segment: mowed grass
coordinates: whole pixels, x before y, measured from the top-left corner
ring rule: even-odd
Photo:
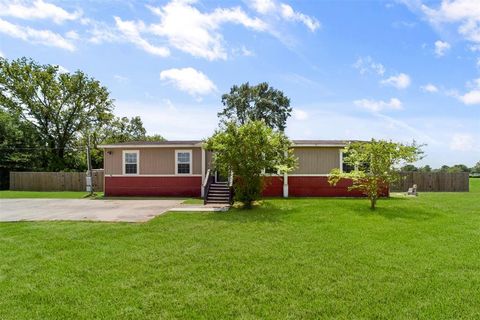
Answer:
[[[84,198],[89,196],[88,192],[79,191],[81,192],[73,191],[57,191],[53,192],[33,191],[20,191],[0,190],[0,199],[10,199],[33,198],[58,199],[79,199]],[[104,195],[101,192],[100,195]]]
[[[0,314],[2,319],[118,318],[125,319],[195,318],[216,319],[288,318],[293,319],[344,318],[413,319],[480,318],[480,179],[472,180],[471,193],[421,193],[418,198],[397,197],[379,201],[377,212],[369,211],[367,199],[282,199],[265,201],[262,207],[249,211],[233,210],[227,213],[169,213],[144,224],[69,222],[28,222],[0,224]]]

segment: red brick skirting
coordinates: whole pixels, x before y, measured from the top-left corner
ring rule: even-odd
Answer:
[[[202,178],[198,176],[190,177],[186,176],[180,177],[144,177],[140,176],[118,177],[113,177],[105,176],[105,196],[168,196],[191,197],[200,197],[201,193]]]
[[[348,191],[348,189],[352,184],[352,180],[343,179],[334,186],[328,183],[328,177],[324,176],[292,176],[288,177],[289,191],[289,196],[294,197],[363,197],[362,193],[356,190]]]
[[[264,177],[264,189],[262,193],[263,197],[282,197],[283,195],[283,177],[275,176],[266,176],[268,177]]]

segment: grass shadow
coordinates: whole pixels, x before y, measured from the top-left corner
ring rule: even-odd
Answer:
[[[225,212],[217,212],[208,216],[213,220],[223,221],[235,223],[266,222],[278,222],[284,219],[288,215],[295,213],[290,207],[283,207],[271,202],[267,201],[261,201],[250,209],[246,209],[241,207],[232,207],[229,211]]]

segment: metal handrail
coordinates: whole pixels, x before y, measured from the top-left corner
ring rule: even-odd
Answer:
[[[228,182],[228,186],[231,187],[233,186],[233,171],[230,171]]]
[[[208,169],[204,178],[203,184],[202,187],[205,188],[207,184],[208,180],[210,176],[211,169]]]
[[[204,190],[204,204],[207,204],[207,200],[210,187],[210,186],[212,182],[211,171],[212,170],[208,169],[203,186]]]
[[[230,205],[233,205],[234,201],[234,195],[233,182],[234,178],[233,171],[230,171],[228,183],[229,191],[229,201]]]

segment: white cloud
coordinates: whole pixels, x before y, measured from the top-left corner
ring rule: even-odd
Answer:
[[[237,56],[243,56],[248,57],[255,56],[255,53],[251,50],[245,47],[246,46],[242,46],[239,48],[234,48],[231,50],[232,54],[232,55]]]
[[[353,65],[353,67],[359,71],[359,73],[363,75],[368,73],[372,73],[376,74],[380,76],[383,76],[385,72],[386,71],[384,66],[380,63],[376,62],[369,56],[365,57],[359,57]]]
[[[0,16],[7,16],[27,20],[48,19],[53,21],[58,24],[62,23],[69,20],[76,20],[82,16],[82,11],[69,12],[60,7],[42,0],[28,1],[16,0],[18,1],[0,1]]]
[[[249,3],[251,7],[261,15],[267,15],[276,16],[277,18],[292,22],[299,22],[303,24],[312,32],[313,32],[320,28],[320,22],[315,18],[294,10],[291,6],[285,3],[280,3],[274,0],[250,0]]]
[[[480,104],[480,87],[479,89],[475,89],[468,92],[463,95],[459,96],[459,98],[464,104],[469,105]]]
[[[295,108],[292,112],[293,119],[301,121],[308,119],[309,116],[307,112],[303,110]]]
[[[71,30],[66,33],[65,34],[66,38],[73,40],[79,40],[80,38],[80,36],[76,31],[72,30]]]
[[[477,0],[442,0],[441,4],[436,9],[416,1],[414,5],[413,3],[407,4],[412,9],[419,9],[427,18],[434,27],[437,27],[443,24],[449,23],[458,25],[458,33],[468,40],[475,43],[480,43],[480,6]]]
[[[355,100],[354,103],[356,106],[361,107],[368,110],[373,112],[377,112],[385,110],[401,110],[402,108],[402,104],[400,100],[396,98],[392,98],[388,101],[378,100],[365,99]]]
[[[115,80],[116,81],[121,84],[125,84],[129,82],[129,78],[118,74],[114,75],[113,77]]]
[[[443,56],[451,47],[451,45],[447,42],[446,42],[438,40],[435,43],[435,54],[439,57]]]
[[[163,57],[169,56],[170,52],[168,48],[160,46],[153,45],[142,37],[140,34],[147,29],[143,22],[123,21],[118,17],[114,17],[117,27],[127,40],[142,49],[151,54],[157,55]]]
[[[264,22],[257,18],[250,18],[240,7],[228,8],[216,8],[212,13],[203,13],[191,5],[192,2],[184,1],[173,1],[162,7],[149,7],[152,12],[160,18],[160,22],[149,25],[147,31],[152,34],[166,39],[169,45],[194,56],[204,58],[210,60],[223,59],[227,59],[227,52],[224,46],[224,42],[223,37],[219,30],[222,25],[228,23],[238,24],[250,29],[258,31],[266,31],[267,26]]]
[[[469,91],[462,95],[457,92],[458,91],[453,91],[450,95],[457,98],[458,99],[462,102],[467,105],[473,105],[480,104],[480,78],[479,78],[472,81],[467,84],[467,87],[470,87],[470,91]]]
[[[61,48],[70,51],[74,51],[75,47],[73,43],[60,35],[49,30],[39,30],[31,28],[13,24],[7,21],[0,19],[0,32],[8,36],[16,38],[21,39],[28,42]]]
[[[411,79],[408,75],[404,73],[401,73],[396,76],[392,76],[388,78],[381,81],[381,84],[385,85],[389,85],[394,87],[398,89],[404,89],[408,87],[411,83]]]
[[[461,133],[454,133],[452,137],[450,143],[450,149],[456,151],[471,151],[475,149],[475,140],[473,136],[469,134]]]
[[[258,13],[262,14],[266,14],[275,11],[277,6],[275,2],[271,0],[253,0],[249,2],[251,3],[250,4]]]
[[[189,67],[188,68],[176,69],[171,69],[165,70],[160,73],[160,79],[168,82],[176,86],[179,90],[184,91],[191,95],[195,96],[208,94],[213,92],[217,90],[215,85],[206,75],[199,71],[193,68]]]
[[[435,93],[439,91],[437,87],[434,85],[430,83],[425,85],[421,87],[420,87],[422,91],[430,93]]]
[[[312,32],[316,30],[320,27],[320,23],[316,19],[302,13],[293,10],[293,9],[290,5],[284,4],[283,3],[279,6],[281,6],[281,16],[287,20],[300,22],[302,23]]]

